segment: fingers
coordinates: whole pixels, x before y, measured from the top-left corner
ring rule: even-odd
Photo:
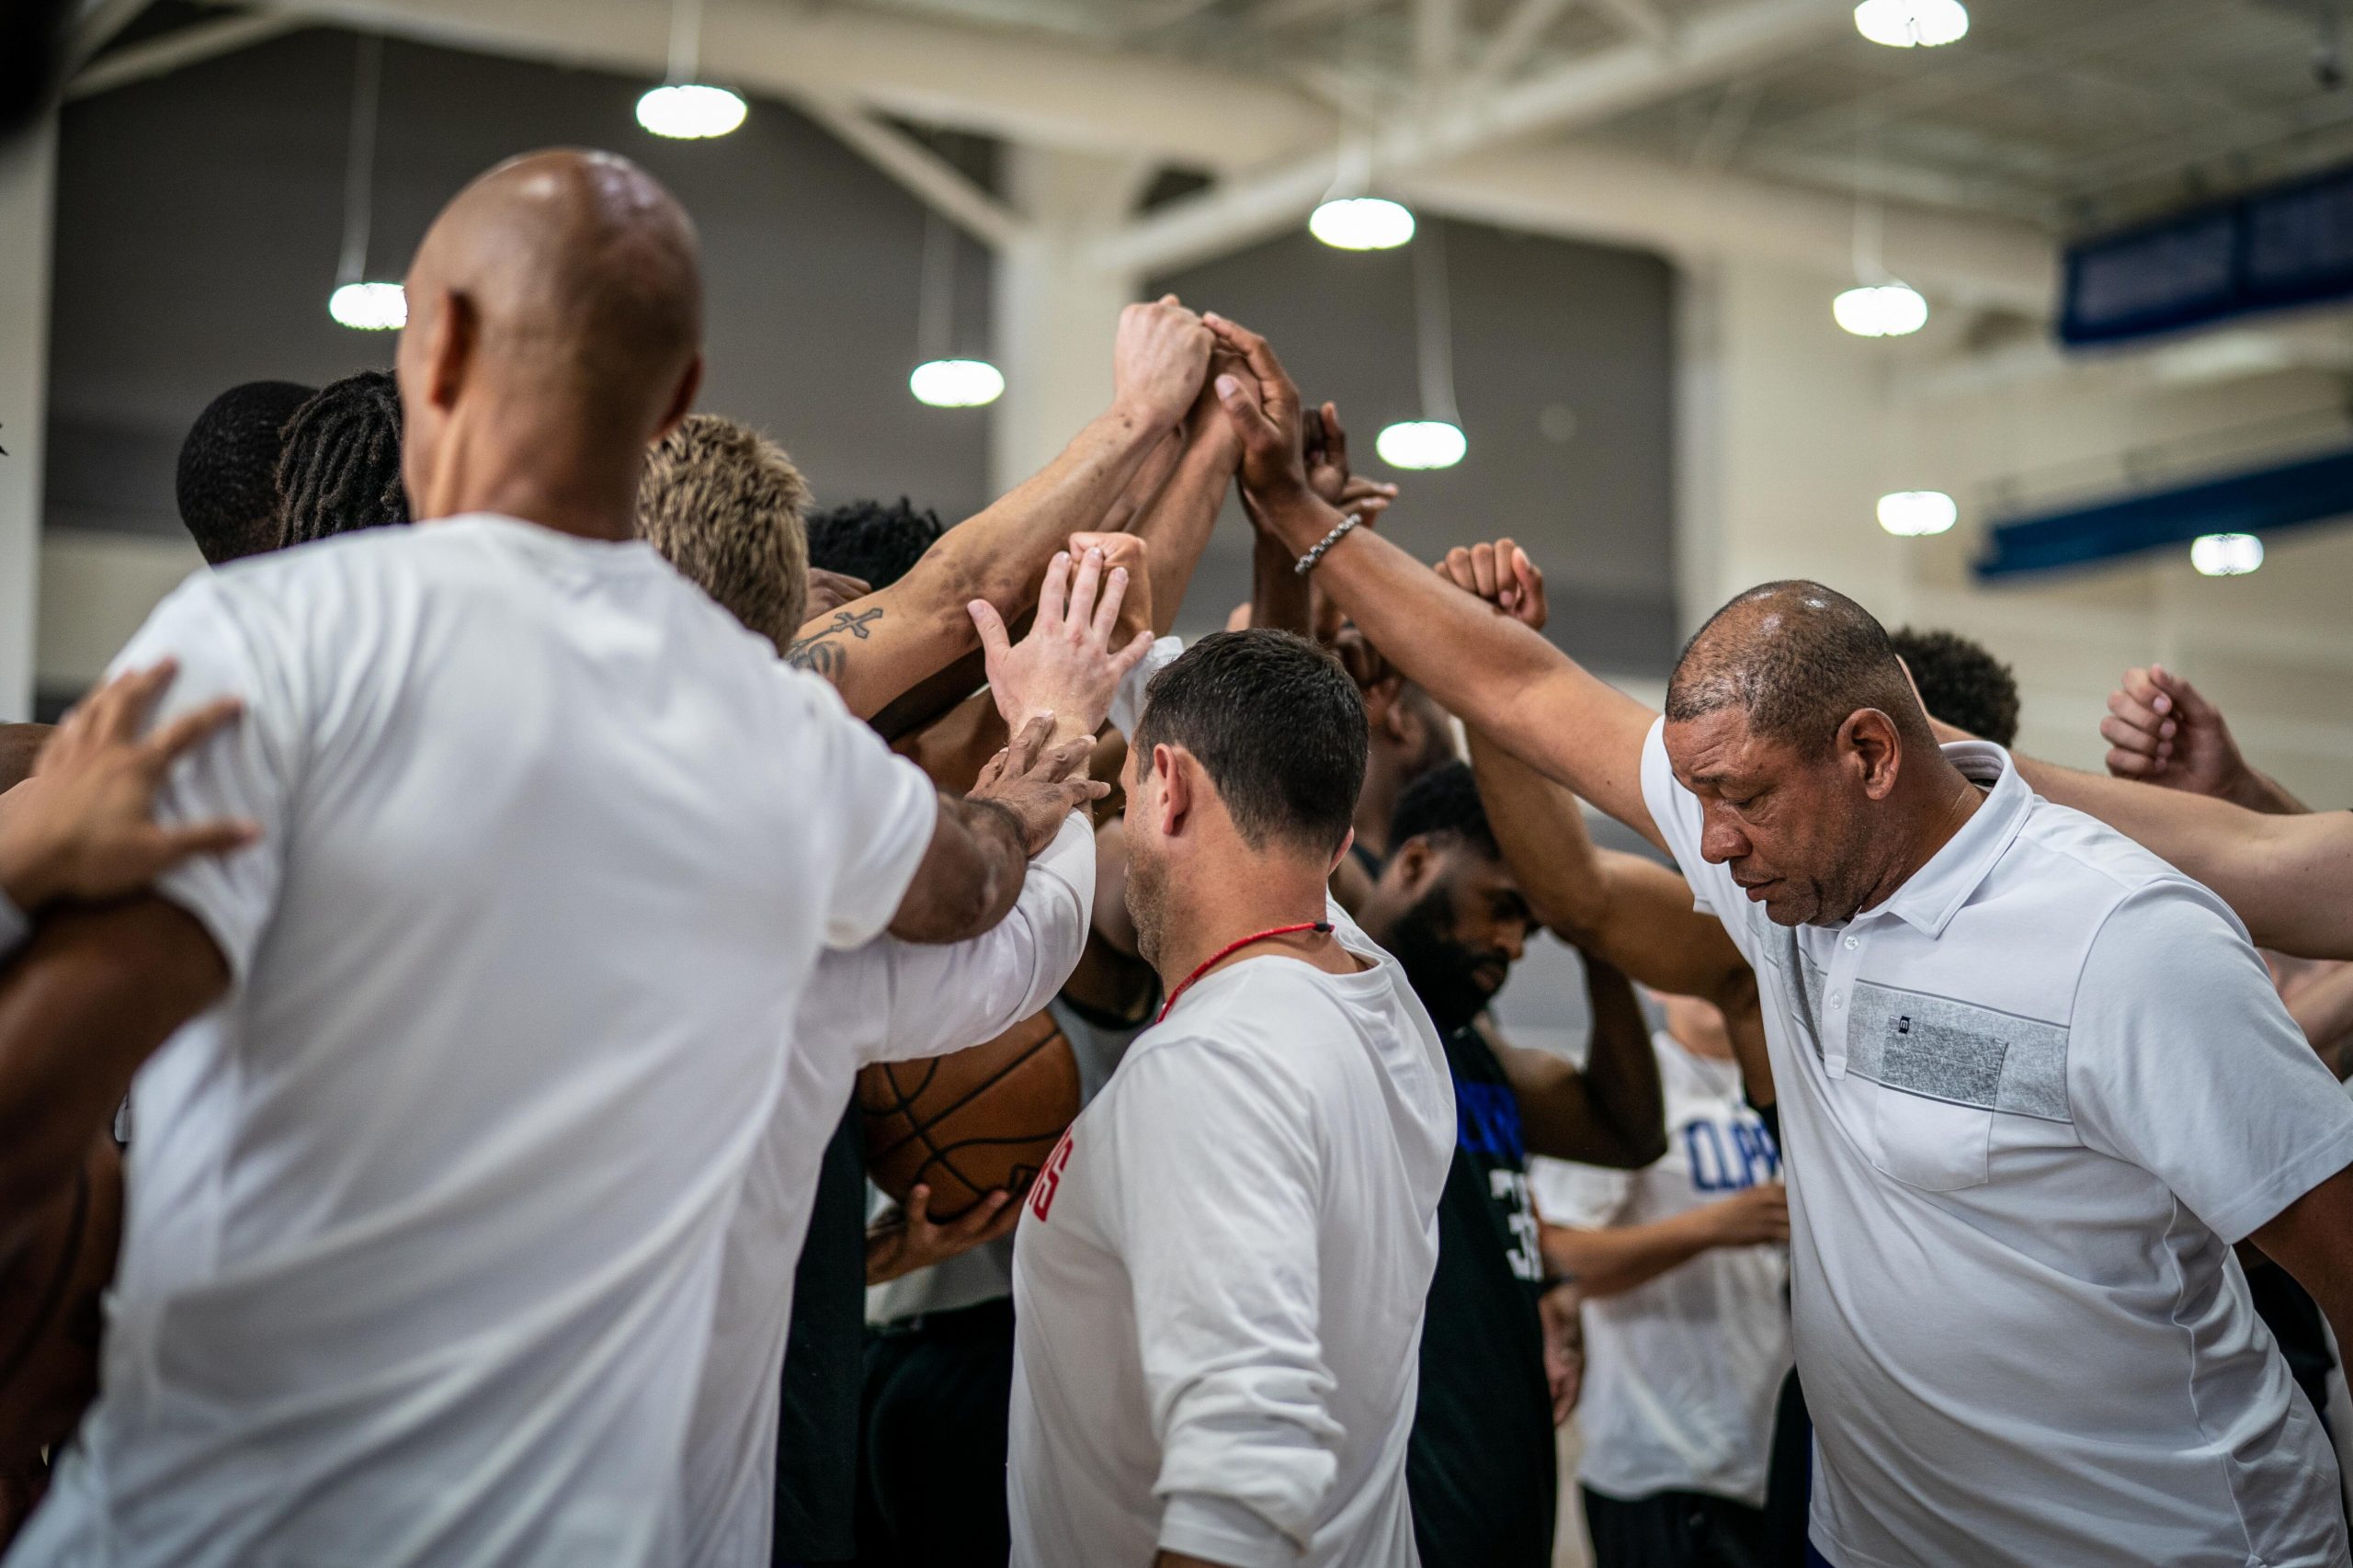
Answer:
[[[2170,739],[2174,730],[2169,722],[2164,725],[2160,733],[2154,733],[2130,719],[2112,713],[2111,717],[2102,720],[2098,727],[2100,734],[2111,746],[2144,756],[2153,762],[2165,760],[2171,752]],[[2111,698],[2111,708],[2115,706],[2115,697]]]
[[[1038,778],[1046,782],[1063,782],[1077,776],[1083,778],[1092,755],[1093,742],[1092,736],[1074,736],[1045,750],[1031,771]]]
[[[1217,394],[1232,423],[1246,447],[1258,451],[1279,438],[1279,434],[1262,403],[1255,388],[1245,386],[1244,378],[1230,373],[1218,376],[1215,382]]]
[[[2188,680],[2160,665],[2151,665],[2149,673],[2154,682],[2167,699],[2167,710],[2186,720],[2213,716],[2217,710]]]
[[[165,723],[142,745],[142,759],[152,777],[159,776],[172,761],[207,737],[236,720],[244,710],[241,699],[224,696]]]
[[[1105,583],[1089,628],[1091,645],[1097,648],[1108,647],[1131,580],[1128,570],[1122,566],[1112,568]]]
[[[911,1188],[904,1207],[904,1217],[910,1229],[929,1227],[928,1208],[931,1192],[926,1184],[918,1183]]]
[[[1104,573],[1104,555],[1099,549],[1090,548],[1077,558],[1074,572],[1071,574],[1068,597],[1057,618],[1058,623],[1083,628],[1091,623]],[[1072,558],[1064,554],[1061,559],[1067,561]]]
[[[1324,441],[1330,461],[1344,470],[1348,467],[1348,452],[1347,433],[1339,418],[1336,403],[1326,401],[1319,411],[1319,418],[1324,433]]]
[[[1034,768],[1052,730],[1053,719],[1051,713],[1042,713],[1030,718],[1010,739],[1006,750],[1006,775],[1012,778],[1026,775]]]
[[[176,663],[167,658],[144,670],[127,672],[104,686],[89,703],[92,732],[101,740],[130,741],[150,709],[176,674]]]
[[[2114,746],[2106,755],[2105,765],[2111,775],[2131,778],[2148,778],[2158,771],[2159,764],[2153,758],[2138,751]]]
[[[1142,661],[1149,652],[1154,641],[1152,631],[1148,628],[1140,631],[1127,645],[1112,656],[1111,663],[1115,680],[1123,680]],[[1246,623],[1248,608],[1246,605],[1241,610]],[[1108,641],[1108,630],[1105,634]]]
[[[997,783],[1003,777],[1008,759],[1006,749],[1000,748],[982,768],[976,778],[972,792],[980,792]]]
[[[1252,373],[1269,390],[1290,386],[1290,378],[1265,337],[1211,312],[1202,319],[1211,331],[1240,350]]]
[[[1493,601],[1498,597],[1499,585],[1495,568],[1495,551],[1492,544],[1483,542],[1470,547],[1470,562],[1475,591],[1483,598]]]
[[[995,608],[984,599],[974,599],[968,604],[967,608],[978,632],[983,651],[985,667],[995,676],[1010,652],[1010,642],[1006,627]]]
[[[1435,569],[1455,585],[1464,591],[1476,594],[1477,588],[1471,563],[1471,552],[1466,547],[1452,547],[1436,565]]]
[[[1011,1195],[1006,1188],[995,1188],[987,1194],[967,1212],[939,1228],[943,1242],[962,1248],[994,1238],[990,1235],[1011,1205]]]
[[[256,843],[261,835],[257,824],[239,819],[216,819],[205,822],[154,830],[155,869],[157,872],[197,856],[224,854]]]
[[[1041,584],[1039,603],[1034,624],[1039,627],[1059,625],[1065,617],[1072,558],[1067,551],[1057,551],[1051,561]]]

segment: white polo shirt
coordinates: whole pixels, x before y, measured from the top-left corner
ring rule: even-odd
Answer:
[[[1888,900],[1843,926],[1777,926],[1700,848],[1701,806],[1671,775],[1660,725],[1650,733],[1642,774],[1647,806],[1690,881],[1756,969],[1788,1155],[1796,1355],[1817,1429],[1812,1536],[1836,1568],[2051,1568],[2057,1564],[2165,1564],[2167,1568],[2341,1568],[2348,1562],[2334,1456],[2254,1309],[2231,1246],[2353,1159],[2353,1112],[2280,1005],[2241,926],[2212,893],[2094,819],[2034,797],[1999,747],[1971,742],[1943,750],[1989,796],[1960,832]]]

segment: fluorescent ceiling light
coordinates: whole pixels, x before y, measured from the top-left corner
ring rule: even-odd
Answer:
[[[2227,576],[2245,574],[2256,571],[2264,561],[2264,548],[2259,537],[2243,533],[2219,533],[2199,537],[2191,544],[2191,563],[2200,574],[2210,576]]]
[[[746,103],[736,94],[722,87],[693,84],[674,84],[651,89],[639,99],[636,111],[638,120],[648,132],[673,139],[710,139],[728,134],[741,126],[746,117]]]
[[[1893,48],[1933,47],[1952,43],[1965,36],[1969,28],[1969,14],[1960,0],[1864,0],[1855,7],[1854,19],[1858,31],[1869,40]]]
[[[1466,437],[1458,426],[1445,421],[1423,420],[1394,423],[1381,430],[1376,439],[1376,451],[1382,460],[1395,469],[1427,470],[1451,467],[1461,461],[1467,451]]]
[[[1396,201],[1375,198],[1356,198],[1326,200],[1315,209],[1309,222],[1310,232],[1321,242],[1336,248],[1357,251],[1397,248],[1411,240],[1416,229],[1411,210]]]
[[[1957,519],[1957,506],[1950,495],[1941,491],[1897,491],[1881,496],[1877,505],[1877,517],[1883,530],[1898,537],[1918,537],[1943,533],[1952,528]]]
[[[1920,330],[1927,321],[1929,309],[1924,297],[1905,284],[1894,282],[1850,289],[1838,294],[1833,302],[1834,316],[1838,325],[1848,333],[1866,337],[1905,335]]]
[[[404,326],[407,315],[404,288],[400,283],[375,281],[344,283],[332,291],[328,304],[332,318],[347,328],[367,331],[395,330]]]
[[[931,360],[916,367],[909,377],[910,391],[918,401],[935,407],[969,407],[985,405],[996,400],[1004,392],[1005,379],[995,366],[983,360],[961,359]]]

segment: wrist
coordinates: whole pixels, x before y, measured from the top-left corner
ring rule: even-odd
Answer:
[[[1325,538],[1340,522],[1344,514],[1314,494],[1302,480],[1295,487],[1288,484],[1273,489],[1256,489],[1252,493],[1261,527],[1296,559]]]
[[[54,857],[39,854],[0,825],[0,892],[18,911],[31,915],[58,895],[60,869],[53,863]]]

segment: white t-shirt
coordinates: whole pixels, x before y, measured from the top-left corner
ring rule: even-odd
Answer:
[[[1017,1349],[1009,1438],[1009,1502],[1015,1568],[1083,1568],[1148,1562],[1161,1549],[1247,1568],[1403,1568],[1416,1562],[1404,1475],[1424,1306],[1437,1256],[1436,1215],[1456,1136],[1451,1083],[1438,1038],[1398,966],[1332,904],[1339,941],[1375,967],[1342,977],[1278,954],[1244,960],[1202,980],[1131,1048],[1104,1091],[1074,1123],[1033,1185],[1015,1248]]]
[[[824,953],[801,1001],[785,1089],[753,1159],[727,1241],[713,1332],[688,1436],[683,1504],[689,1564],[767,1568],[772,1553],[780,1378],[786,1352],[796,1265],[803,1244],[819,1164],[858,1068],[874,1062],[936,1056],[988,1040],[1043,1007],[1077,963],[1089,923],[1095,879],[1094,835],[1085,818],[1073,813],[1053,843],[1031,866],[1014,912],[988,934],[953,946],[918,946],[885,937],[854,950]]]
[[[1700,1492],[1761,1506],[1766,1495],[1776,1402],[1791,1358],[1785,1249],[1776,1244],[1712,1248],[1631,1290],[1585,1302],[1586,1368],[1577,1415],[1585,1438],[1579,1480],[1602,1494],[1631,1502],[1667,1490]],[[1736,1063],[1697,1056],[1663,1029],[1654,1033],[1669,1139],[1667,1154],[1641,1171],[1610,1170],[1540,1157],[1531,1161],[1530,1180],[1546,1221],[1586,1229],[1651,1224],[1725,1199],[1778,1176],[1780,1165],[1768,1131],[1745,1101]]]
[[[2169,1568],[2340,1568],[2348,1562],[2334,1456],[2254,1309],[2232,1245],[2353,1160],[2353,1114],[2279,1002],[2237,919],[2208,891],[2096,820],[2035,797],[2000,748],[1978,742],[1942,748],[1989,795],[1956,835],[1884,903],[1843,926],[1778,927],[1700,848],[1700,802],[1675,781],[1655,725],[1642,767],[1646,804],[1688,879],[1757,971],[1778,1094],[1790,1199],[1795,1351],[1817,1430],[1812,1535],[1836,1568],[2050,1568],[2053,1564],[2165,1564]]]
[[[158,806],[164,820],[244,814],[264,830],[258,846],[176,869],[160,887],[209,928],[234,975],[228,997],[165,1046],[138,1075],[125,1239],[97,1403],[10,1564],[638,1564],[676,1559],[680,1455],[710,1324],[724,1230],[786,1074],[795,1009],[821,945],[860,946],[886,926],[934,832],[936,794],[813,678],[790,669],[643,544],[592,542],[504,517],[480,516],[313,543],[192,578],[159,608],[118,665],[179,659],[165,717],[226,692],[246,699],[245,717],[179,765]]]

